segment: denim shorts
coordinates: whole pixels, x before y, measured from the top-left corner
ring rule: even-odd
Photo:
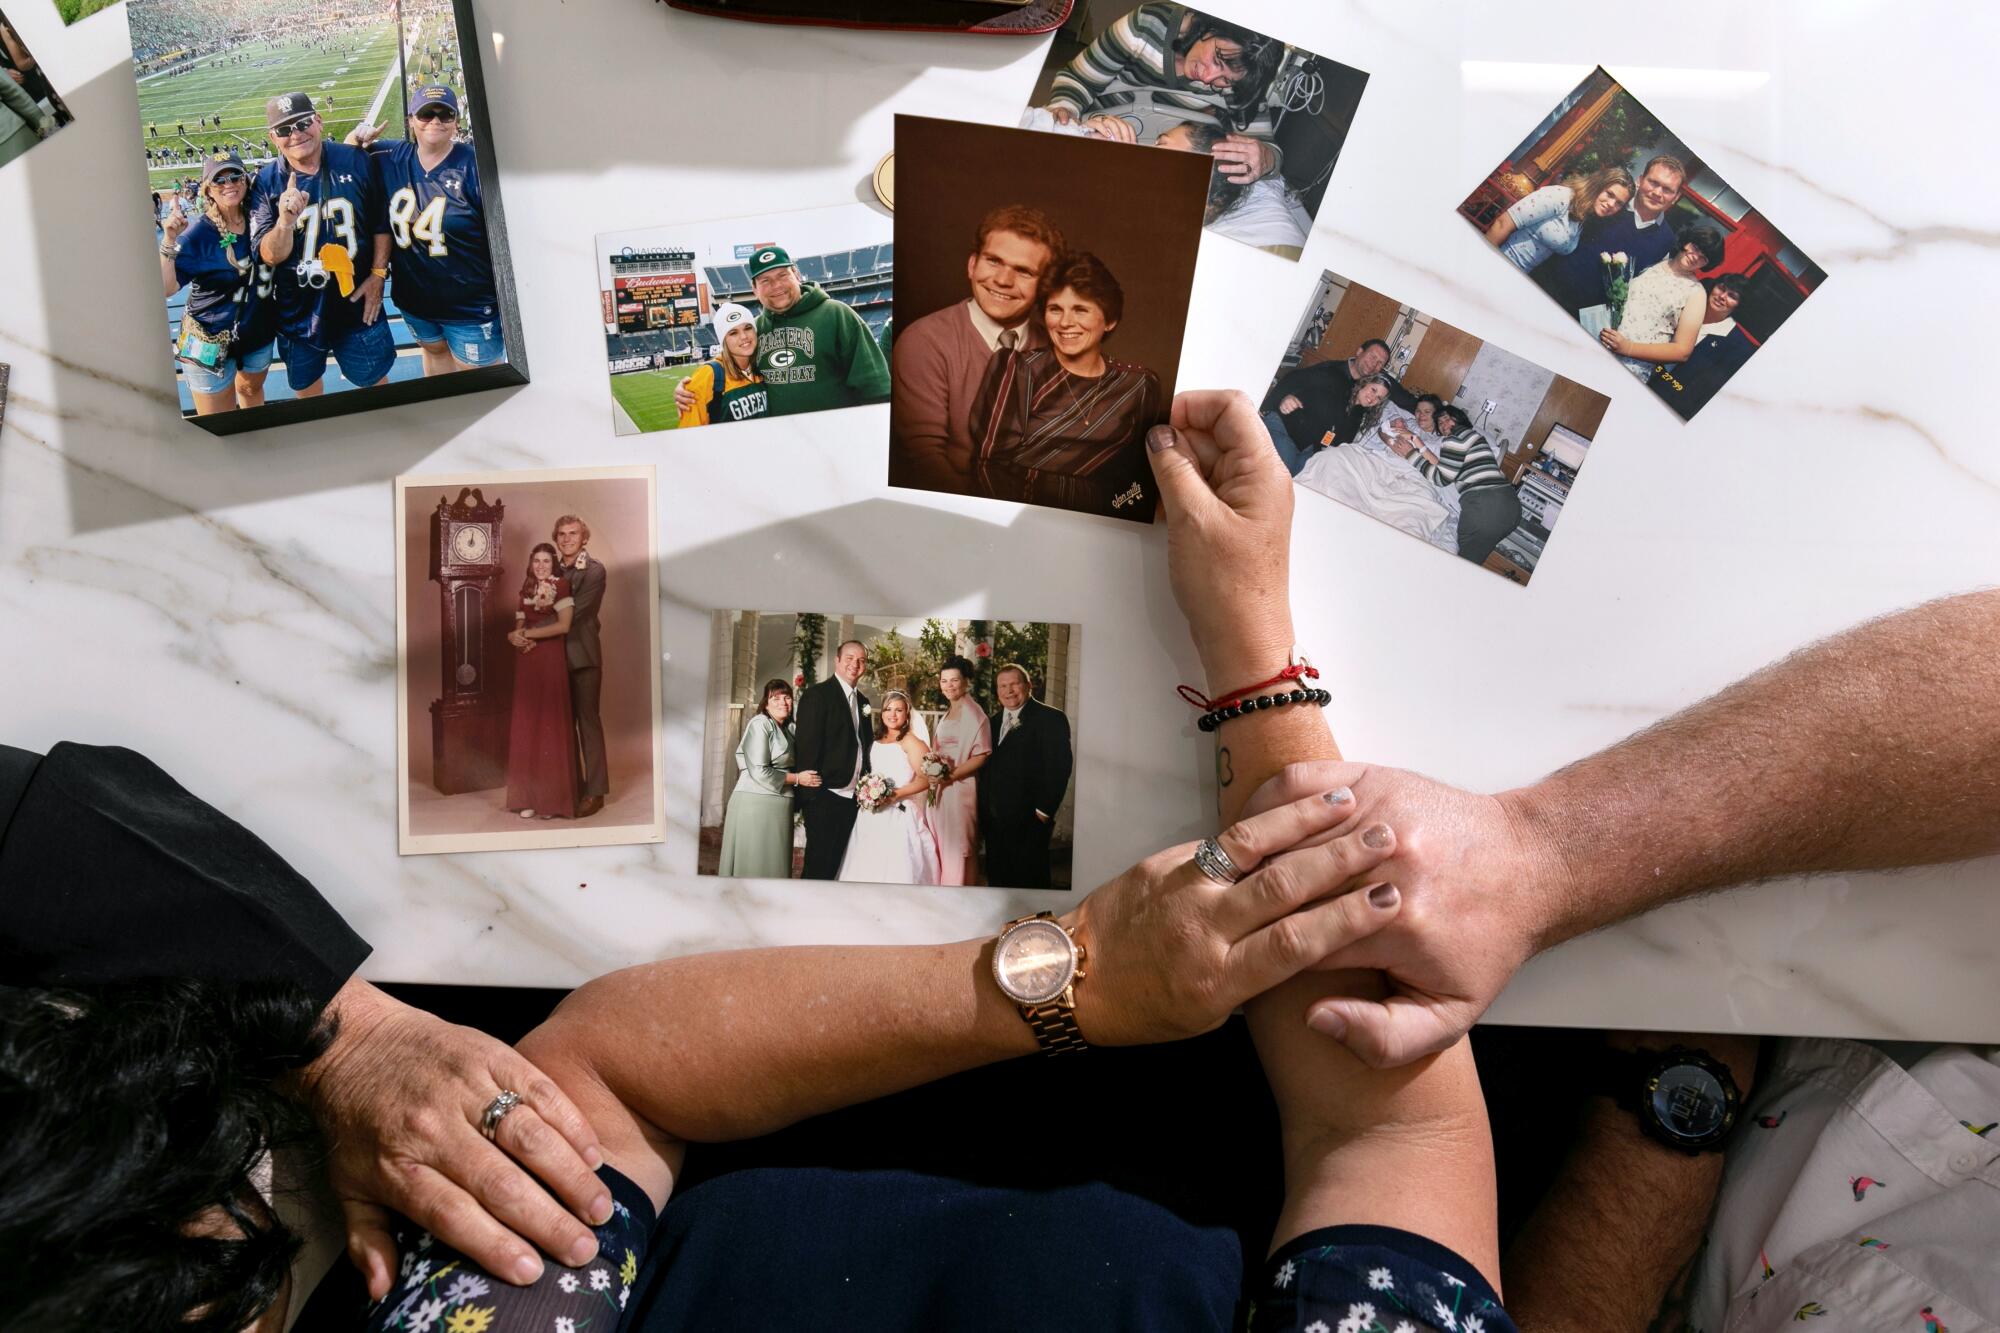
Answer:
[[[330,349],[318,348],[282,335],[280,351],[286,364],[287,381],[294,393],[310,387],[322,380],[330,350],[342,373],[356,388],[373,385],[387,374],[395,359],[396,348],[387,317],[381,317],[373,325],[358,325],[334,337]]]
[[[253,374],[267,371],[276,354],[276,342],[274,338],[257,350],[245,353],[231,353],[213,368],[202,367],[184,359],[179,364],[192,391],[203,394],[218,394],[230,389],[238,371]]]
[[[432,346],[442,341],[447,343],[453,356],[464,365],[475,367],[502,362],[505,358],[504,342],[497,321],[477,322],[433,322],[422,319],[405,311],[401,314],[406,327],[417,342]]]

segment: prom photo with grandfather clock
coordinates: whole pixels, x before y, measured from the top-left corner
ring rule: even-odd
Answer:
[[[653,738],[660,716],[657,556],[654,473],[651,467],[398,478],[395,488],[398,536],[399,850],[405,854],[661,841],[664,836],[663,779]]]

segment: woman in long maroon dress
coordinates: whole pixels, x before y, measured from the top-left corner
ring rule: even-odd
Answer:
[[[534,546],[517,604],[515,629],[509,638],[519,651],[515,665],[507,772],[506,806],[525,818],[574,818],[577,805],[578,774],[566,646],[574,605],[553,546],[545,542]]]

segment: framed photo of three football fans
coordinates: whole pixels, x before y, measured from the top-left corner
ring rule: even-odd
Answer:
[[[353,0],[333,8],[314,0],[128,0],[142,143],[167,316],[161,371],[172,374],[184,416],[213,433],[225,434],[528,382],[528,375],[469,0]]]

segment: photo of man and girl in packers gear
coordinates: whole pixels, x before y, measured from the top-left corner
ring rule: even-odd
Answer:
[[[889,397],[894,275],[890,220],[857,203],[769,217],[739,218],[602,235],[597,245],[607,358],[619,435],[681,429],[887,402]]]

